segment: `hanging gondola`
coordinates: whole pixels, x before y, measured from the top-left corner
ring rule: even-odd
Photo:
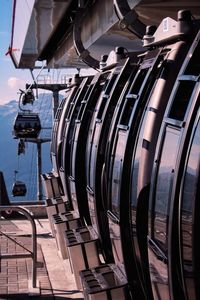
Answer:
[[[25,183],[21,181],[17,181],[13,183],[12,192],[13,197],[20,196],[25,196],[27,191]]]
[[[18,112],[18,113],[14,122],[14,128],[13,135],[17,138],[37,138],[39,134],[41,129],[41,125],[39,115],[36,113],[28,112]]]

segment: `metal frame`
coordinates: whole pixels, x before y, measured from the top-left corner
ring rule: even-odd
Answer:
[[[7,234],[6,234],[0,230],[0,234],[5,236],[5,237],[18,245],[30,253],[8,254],[0,254],[0,260],[3,259],[25,258],[32,258],[32,287],[35,288],[36,286],[36,280],[37,274],[36,270],[37,266],[37,240],[36,242],[37,236],[36,225],[34,219],[26,209],[18,206],[0,206],[0,212],[3,211],[16,211],[21,213],[30,221],[32,228],[32,251],[31,251],[22,245],[12,238]]]

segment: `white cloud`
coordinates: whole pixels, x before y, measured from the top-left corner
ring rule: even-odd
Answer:
[[[19,78],[15,77],[10,77],[7,82],[8,86],[12,89],[15,89],[16,91],[21,88],[22,89],[24,89],[25,85],[25,81]]]

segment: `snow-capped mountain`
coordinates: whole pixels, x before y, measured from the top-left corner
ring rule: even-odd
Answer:
[[[3,172],[9,197],[11,201],[29,201],[36,200],[37,196],[37,147],[35,143],[26,143],[25,148],[25,154],[18,155],[18,144],[19,140],[14,138],[13,133],[12,135],[14,121],[19,109],[18,102],[12,99],[10,102],[4,105],[0,105],[0,147],[1,151],[0,158],[0,170]],[[34,112],[38,113],[40,117],[42,127],[48,128],[50,129],[42,129],[40,137],[46,137],[51,138],[52,116],[52,94],[49,93],[39,94],[38,98],[33,105],[27,105],[22,108],[26,109],[30,109]],[[27,189],[27,193],[25,197],[12,197],[12,187],[14,180],[14,170],[18,171],[16,179],[25,182]],[[49,172],[51,171],[50,151],[50,143],[42,143],[42,173]]]

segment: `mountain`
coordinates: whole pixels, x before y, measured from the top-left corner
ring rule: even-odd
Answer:
[[[26,143],[25,148],[25,154],[18,155],[18,144],[19,140],[14,138],[12,134],[14,121],[18,111],[19,111],[18,102],[12,99],[10,102],[4,105],[0,105],[0,134],[1,132],[0,145],[1,152],[0,157],[0,171],[3,172],[10,201],[33,201],[37,199],[37,147],[35,143]],[[23,108],[31,110],[38,113],[40,117],[42,127],[48,128],[52,128],[52,94],[48,93],[44,93],[39,95],[37,100],[35,100],[34,104],[25,106]],[[14,170],[18,171],[16,179],[25,182],[27,189],[27,193],[25,197],[12,197],[12,187],[14,180]],[[50,157],[50,143],[42,143],[42,173],[50,172],[52,168]],[[41,132],[40,137],[44,137],[51,138],[51,129],[43,129]]]

